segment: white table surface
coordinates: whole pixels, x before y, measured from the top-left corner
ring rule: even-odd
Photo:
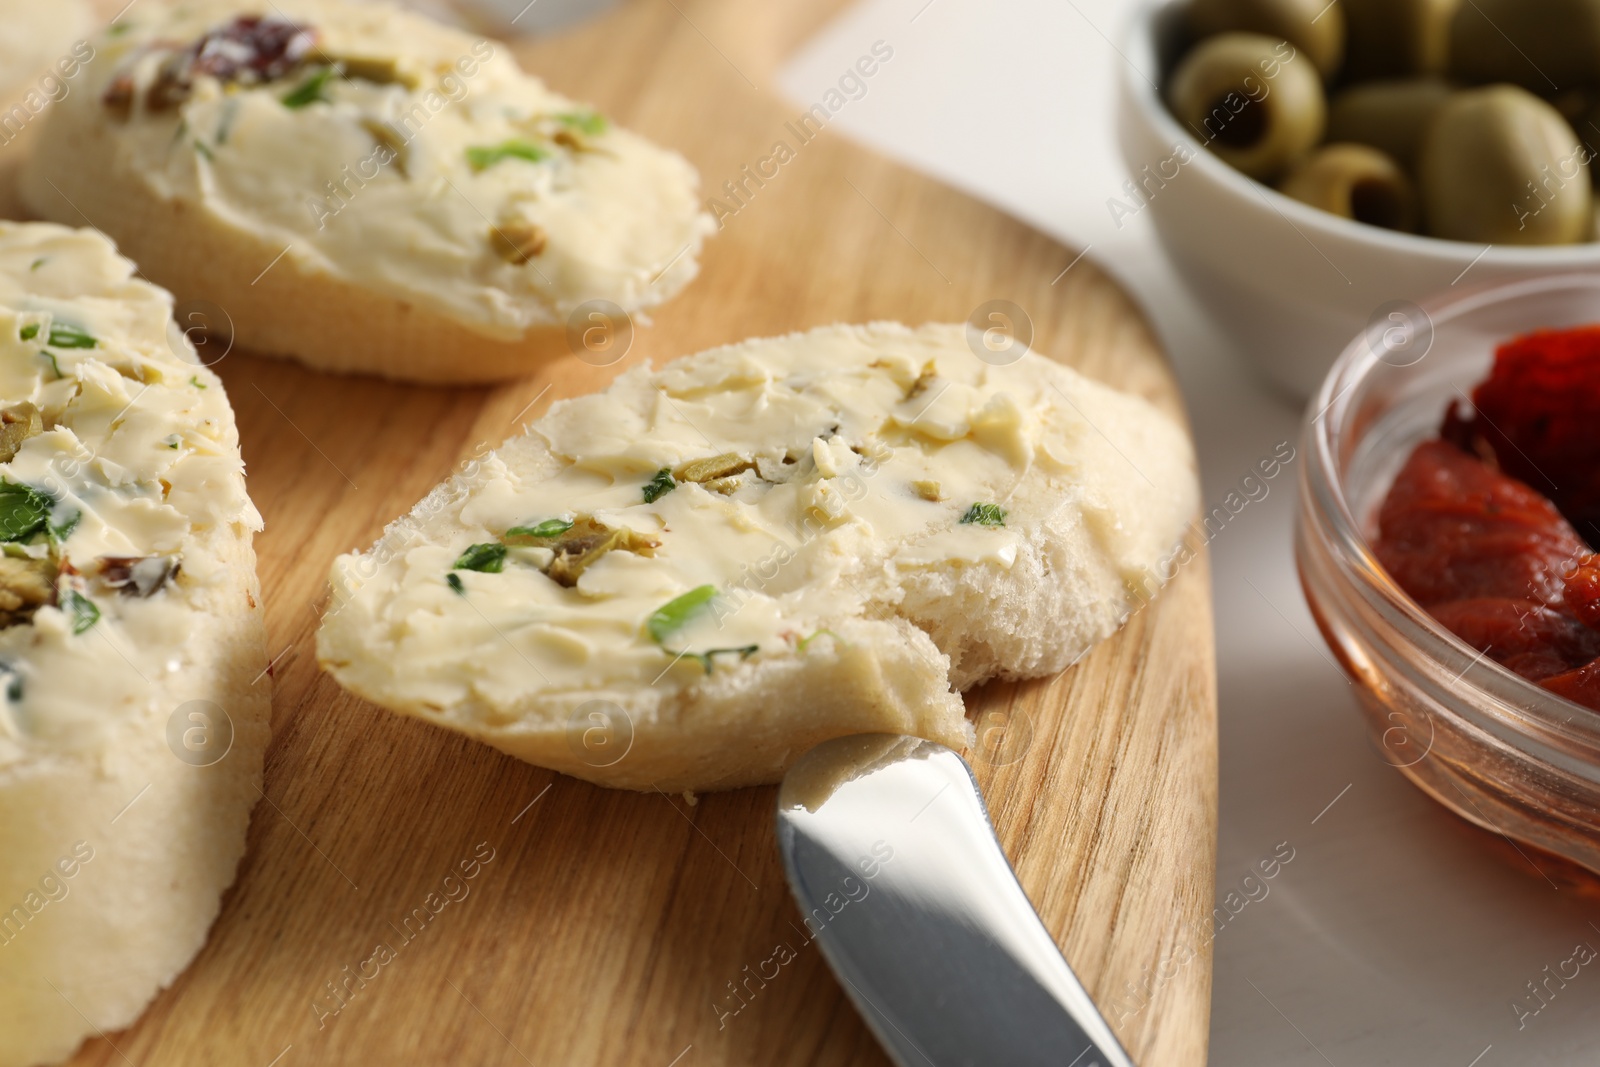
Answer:
[[[1221,717],[1221,822],[1218,875],[1219,898],[1285,841],[1295,857],[1217,936],[1211,1048],[1217,1067],[1385,1064],[1451,1067],[1590,1064],[1600,1061],[1600,961],[1589,965],[1520,1026],[1513,1002],[1537,1006],[1526,985],[1571,956],[1580,942],[1600,948],[1600,903],[1557,888],[1507,847],[1496,851],[1385,765],[1369,742],[1344,677],[1334,666],[1306,609],[1293,568],[1291,536],[1296,461],[1262,502],[1249,505],[1213,542]],[[1078,248],[1122,279],[1153,317],[1177,368],[1198,436],[1208,508],[1280,442],[1297,442],[1300,406],[1269,394],[1229,352],[1166,264],[1146,215],[1115,224],[1106,204],[1127,178],[1113,141],[1114,83],[1123,60],[1113,46],[1130,4],[1116,0],[865,0],[810,43],[784,73],[782,88],[803,107],[813,102],[877,39],[891,44],[895,56],[833,121],[829,135],[848,135],[975,193]]]

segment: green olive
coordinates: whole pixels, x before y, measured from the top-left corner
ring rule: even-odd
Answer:
[[[1339,0],[1339,6],[1344,9],[1348,37],[1343,76],[1347,83],[1379,77],[1444,73],[1447,65],[1451,22],[1462,0]]]
[[[1410,78],[1374,81],[1353,86],[1335,94],[1329,105],[1327,139],[1331,142],[1351,142],[1371,146],[1392,157],[1408,170],[1414,170],[1416,155],[1429,124],[1451,95],[1452,88],[1440,78]]]
[[[1418,161],[1419,188],[1428,231],[1435,236],[1464,241],[1526,245],[1563,244],[1589,240],[1591,227],[1592,191],[1586,168],[1589,155],[1565,120],[1551,105],[1518,87],[1503,85],[1456,93],[1439,112],[1428,130]]]
[[[1280,190],[1288,196],[1333,214],[1388,229],[1413,232],[1417,223],[1416,196],[1411,180],[1392,158],[1366,145],[1345,143],[1324,145],[1292,170],[1280,184]]]
[[[1550,94],[1571,86],[1600,81],[1600,0],[1474,0],[1461,6],[1452,20],[1449,49],[1451,74],[1465,81],[1478,83],[1509,82],[1541,94]]]
[[[1226,33],[1201,42],[1176,68],[1167,87],[1167,100],[1177,118],[1204,144],[1230,165],[1252,177],[1270,181],[1310,151],[1321,140],[1326,120],[1326,104],[1319,75],[1309,64],[1284,58],[1296,54],[1288,42],[1254,34]]]
[[[1345,21],[1342,3],[1325,0],[1190,0],[1187,12],[1189,27],[1198,39],[1236,31],[1260,34],[1288,41],[1307,56],[1327,80],[1337,72],[1345,52]]]

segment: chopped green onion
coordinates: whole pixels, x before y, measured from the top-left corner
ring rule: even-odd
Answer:
[[[11,542],[20,542],[30,537],[45,527],[54,504],[48,496],[28,486],[0,480],[0,541]]]
[[[542,539],[554,538],[570,530],[575,524],[571,521],[560,519],[549,519],[534,525],[527,525],[512,527],[506,531],[505,537],[520,537]]]
[[[834,639],[834,641],[841,645],[848,645],[839,635],[828,629],[819,629],[818,631],[798,641],[797,646],[800,651],[805,651],[809,644],[816,639],[825,635]]]
[[[590,136],[596,136],[605,132],[609,127],[609,120],[603,115],[594,111],[586,110],[556,114],[555,118],[564,125]]]
[[[717,596],[716,586],[707,584],[696,588],[666,603],[652,613],[646,623],[647,632],[657,644],[662,644],[667,636],[680,628],[697,612]]]
[[[46,344],[53,347],[69,349],[87,349],[97,347],[99,341],[82,329],[68,324],[52,324]],[[23,327],[20,332],[20,339],[26,341],[36,339],[39,333],[39,324],[32,323]]]
[[[504,544],[494,543],[482,543],[470,546],[457,559],[452,566],[452,570],[466,570],[487,573],[498,573],[502,572],[508,549]]]
[[[661,468],[650,482],[643,487],[643,498],[645,503],[653,503],[662,496],[676,488],[677,483],[673,480],[670,468]]]
[[[467,147],[466,152],[467,160],[474,171],[481,172],[507,159],[519,159],[530,162],[537,163],[549,158],[550,153],[540,146],[526,140],[510,139],[496,145]]]
[[[57,521],[52,513],[47,531],[50,537],[58,543],[66,541],[81,522],[82,516],[82,511],[75,511],[70,515]]]
[[[75,591],[69,589],[61,599],[61,607],[72,619],[72,632],[76,635],[80,635],[95,625],[101,617],[100,610],[91,600]]]
[[[1007,512],[995,504],[979,503],[974,503],[959,521],[963,524],[979,524],[989,526],[1004,526]]]
[[[465,590],[462,581],[458,575],[453,572],[446,575],[446,582],[454,592],[459,595],[465,595]]]
[[[290,109],[300,109],[318,102],[332,102],[325,89],[337,72],[334,67],[322,67],[315,71],[297,87],[281,98],[282,105]]]
[[[701,663],[706,675],[710,675],[713,670],[713,657],[720,654],[738,654],[742,660],[747,659],[759,651],[759,645],[748,645],[750,646],[713,649],[703,653],[684,652],[671,655],[694,659]]]

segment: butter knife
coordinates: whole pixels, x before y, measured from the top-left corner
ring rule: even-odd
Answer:
[[[842,985],[892,1060],[900,1067],[1134,1067],[1033,909],[1000,847],[975,780],[961,756],[942,745],[908,736],[860,735],[827,742],[807,753],[786,775],[778,797],[778,839],[789,883],[806,925]]]

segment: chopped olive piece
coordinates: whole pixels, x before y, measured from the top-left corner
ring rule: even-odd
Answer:
[[[490,242],[499,256],[512,265],[521,266],[544,251],[547,239],[545,232],[539,226],[524,220],[514,220],[497,227],[491,227]]]
[[[42,432],[43,428],[42,418],[38,408],[29,401],[0,409],[0,462],[8,462],[14,458],[26,440]]]
[[[148,598],[166,586],[180,571],[180,562],[176,556],[154,555],[143,557],[103,557],[99,559],[100,577],[104,584],[126,596]]]
[[[55,583],[59,573],[59,566],[54,560],[0,556],[0,628],[30,623],[39,607],[55,603]]]
[[[591,519],[584,519],[575,524],[552,545],[555,555],[545,572],[553,580],[566,587],[574,586],[585,570],[610,551],[621,550],[652,557],[660,541],[625,528],[611,529]]]
[[[691,461],[680,466],[675,473],[676,481],[704,483],[733,476],[755,467],[755,461],[732,453],[725,453],[717,456]]]
[[[397,84],[409,90],[414,90],[422,86],[422,76],[416,68],[393,56],[367,56],[324,53],[325,57],[337,64],[348,78],[361,80],[380,85]]]
[[[392,123],[364,117],[361,121],[362,127],[371,135],[379,146],[387,148],[393,153],[393,160],[396,168],[402,177],[409,178],[409,144],[399,130]]]

